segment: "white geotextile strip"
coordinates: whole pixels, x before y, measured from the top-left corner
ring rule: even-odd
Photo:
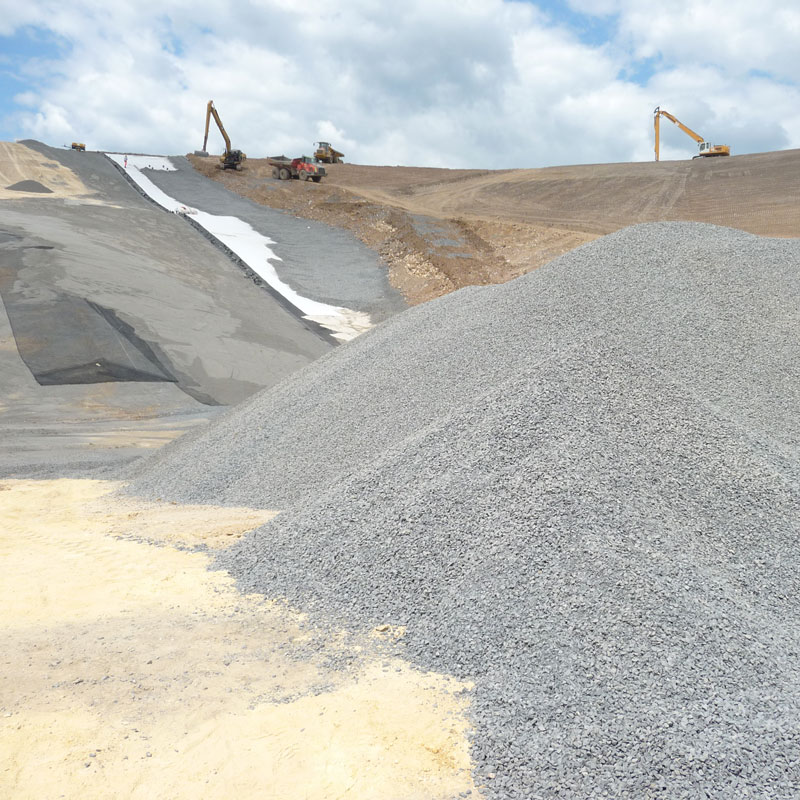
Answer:
[[[316,322],[332,331],[335,338],[349,341],[373,326],[368,314],[341,307],[336,307],[303,297],[281,280],[271,262],[281,260],[269,247],[274,241],[256,231],[247,223],[237,217],[214,215],[180,203],[157,187],[141,171],[145,169],[176,171],[169,158],[158,156],[126,155],[106,152],[107,157],[125,169],[129,177],[153,200],[167,210],[177,214],[188,215],[209,233],[223,243],[257,274],[301,312],[304,318]]]

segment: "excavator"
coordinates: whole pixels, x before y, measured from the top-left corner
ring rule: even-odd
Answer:
[[[659,161],[660,129],[659,131],[660,117],[664,116],[676,125],[685,133],[697,142],[699,146],[699,153],[692,158],[700,158],[726,156],[730,156],[730,146],[726,145],[714,145],[704,140],[704,138],[689,128],[668,112],[657,106],[654,111],[655,147],[655,160]]]
[[[225,151],[220,157],[220,168],[225,169],[234,169],[238,171],[242,171],[242,163],[246,160],[246,155],[240,150],[231,149],[231,144],[230,139],[225,130],[217,110],[215,108],[212,100],[210,100],[207,105],[204,142],[202,151],[206,153],[207,140],[208,140],[210,120],[212,115],[225,142]]]

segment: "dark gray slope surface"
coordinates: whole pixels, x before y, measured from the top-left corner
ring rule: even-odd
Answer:
[[[90,195],[61,198],[48,194],[0,201],[0,441],[0,476],[87,475],[140,457],[144,451],[216,414],[215,404],[231,405],[279,381],[332,349],[331,339],[319,335],[318,328],[287,310],[186,220],[164,211],[141,195],[110,160],[100,153],[81,153],[27,141],[22,144],[73,170],[88,188]],[[330,270],[319,249],[309,251],[307,270]],[[355,263],[363,258],[363,247],[355,242]],[[346,243],[342,243],[337,257],[347,260]],[[343,305],[357,306],[346,296]]]
[[[402,649],[421,665],[475,680],[473,757],[487,797],[794,798],[800,781],[800,516],[798,512],[798,333],[800,329],[800,242],[761,239],[734,231],[695,224],[659,224],[634,227],[596,241],[507,286],[463,291],[405,313],[214,421],[208,428],[161,451],[130,488],[176,499],[289,507],[274,522],[246,537],[219,559],[247,591],[265,592],[355,626],[389,623],[408,626]]]
[[[183,390],[205,404],[232,404],[281,379],[329,350],[332,346],[245,277],[240,268],[184,221],[153,206],[64,205],[52,200],[24,199],[0,207],[0,228],[10,240],[0,247],[0,270],[4,278],[0,290],[18,331],[25,327],[19,316],[45,308],[51,301],[66,313],[88,302],[110,310],[161,355],[161,362]],[[88,362],[105,345],[86,335],[84,353],[72,332],[77,324],[74,313],[53,314],[49,321],[53,344],[61,342],[58,353],[44,354],[50,361],[61,361],[63,370]]]
[[[271,248],[281,260],[273,264],[280,277],[301,295],[321,302],[369,313],[374,323],[378,322],[406,308],[407,304],[399,293],[389,285],[387,267],[382,264],[378,255],[360,242],[349,232],[321,223],[294,217],[282,212],[260,205],[229,191],[219,183],[208,179],[193,169],[185,157],[169,157],[177,171],[147,170],[145,174],[160,189],[180,202],[215,215],[235,216],[251,225],[255,230],[273,240],[275,244]],[[309,185],[307,189],[312,192],[315,186]]]
[[[4,203],[0,209],[0,227],[14,238],[0,250],[0,268],[9,275],[3,299],[10,307],[14,301],[11,290],[28,298],[63,296],[63,309],[73,309],[76,302],[89,301],[110,310],[158,353],[162,364],[182,389],[203,403],[232,405],[262,388],[276,384],[287,375],[328,351],[332,345],[312,327],[292,314],[263,289],[253,284],[229,258],[184,220],[146,200],[103,154],[59,150],[32,141],[24,144],[71,168],[96,195],[89,203],[26,199]],[[57,338],[70,340],[74,314],[67,319],[54,314],[51,325],[64,328]],[[65,375],[76,366],[93,362],[78,352],[60,367]],[[86,356],[92,356],[98,348],[87,346]]]

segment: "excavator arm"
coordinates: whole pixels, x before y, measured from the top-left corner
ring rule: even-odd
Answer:
[[[659,161],[660,135],[660,117],[664,116],[676,125],[699,144],[704,141],[703,137],[698,134],[679,121],[678,119],[668,112],[657,107],[654,111],[655,145],[655,160]]]
[[[225,152],[227,153],[231,151],[231,142],[225,130],[219,115],[214,105],[212,100],[210,100],[207,105],[207,109],[205,125],[205,131],[203,149],[205,151],[207,147],[207,143],[209,132],[210,118],[213,117],[219,130],[223,137],[225,144]]]
[[[706,142],[703,137],[682,123],[675,116],[657,106],[654,111],[655,151],[655,160],[659,161],[660,137],[660,117],[663,116],[672,122],[695,141],[700,147],[700,156],[726,156],[730,155],[730,147],[726,145],[711,145]]]
[[[220,162],[219,166],[223,169],[234,169],[238,171],[242,170],[242,165],[246,158],[246,154],[239,150],[232,149],[230,139],[223,125],[219,115],[212,101],[209,101],[207,105],[204,140],[202,154],[207,155],[206,150],[209,132],[210,122],[212,116],[225,142],[225,149],[224,153],[220,158]]]

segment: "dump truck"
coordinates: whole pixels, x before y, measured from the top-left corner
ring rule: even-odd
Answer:
[[[246,155],[240,150],[231,148],[231,142],[212,100],[209,100],[207,105],[205,125],[205,132],[202,153],[207,154],[206,150],[209,133],[210,119],[213,118],[223,138],[225,146],[225,150],[220,159],[219,167],[223,169],[233,169],[238,171],[242,171],[242,164],[246,159]]]
[[[289,180],[294,178],[305,181],[310,180],[317,183],[326,175],[325,168],[319,166],[308,156],[303,156],[292,159],[285,156],[268,157],[266,162],[272,166],[272,177],[281,180]]]
[[[72,142],[71,145],[71,149],[76,151],[83,152],[86,150],[86,145],[83,143],[76,142]]]
[[[334,149],[329,142],[314,142],[317,148],[314,154],[314,160],[318,163],[342,163],[344,156],[344,154]]]

